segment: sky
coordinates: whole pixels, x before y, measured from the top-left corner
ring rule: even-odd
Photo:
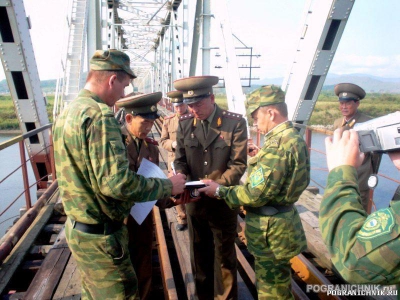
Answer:
[[[400,28],[400,19],[398,15],[400,8],[400,0],[356,0],[329,72],[340,75],[358,73],[390,78],[400,78],[400,45],[398,36]],[[302,18],[306,0],[228,0],[232,31],[245,44],[253,47],[254,52],[261,55],[255,62],[262,67],[256,71],[261,79],[284,77],[293,59],[301,27],[300,22]],[[41,80],[54,79],[59,75],[62,48],[64,39],[63,35],[64,15],[61,8],[68,1],[62,0],[24,0],[25,10],[31,21],[32,26],[31,36],[40,78]],[[5,79],[4,74],[0,71],[0,80]]]

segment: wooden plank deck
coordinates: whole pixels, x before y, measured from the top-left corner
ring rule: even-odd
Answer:
[[[321,233],[319,227],[319,223],[318,219],[319,215],[319,209],[322,198],[321,194],[314,194],[307,190],[302,193],[302,194],[299,200],[295,205],[300,215],[305,232],[307,241],[308,251],[314,255],[317,259],[320,265],[325,268],[331,270],[332,268],[332,264],[330,260],[330,255],[325,244],[322,239]]]

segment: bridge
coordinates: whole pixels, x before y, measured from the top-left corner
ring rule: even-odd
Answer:
[[[166,99],[166,93],[173,89],[173,81],[183,77],[199,75],[218,75],[220,80],[219,86],[225,88],[229,109],[245,115],[243,85],[250,85],[253,79],[252,70],[257,67],[250,63],[244,68],[240,61],[244,59],[251,61],[255,55],[251,47],[242,44],[239,48],[231,30],[226,0],[199,0],[195,1],[181,0],[171,1],[145,0],[141,1],[115,0],[71,0],[68,10],[65,14],[67,36],[60,67],[62,75],[58,78],[53,115],[54,119],[75,97],[84,84],[89,60],[95,49],[118,49],[127,53],[131,59],[131,66],[138,78],[134,82],[131,91],[150,92],[161,91]],[[40,190],[46,188],[51,180],[56,181],[51,155],[51,134],[46,130],[38,130],[49,123],[46,109],[46,101],[40,88],[40,82],[29,32],[30,22],[26,16],[22,0],[0,0],[0,55],[22,133],[35,132],[24,140]],[[290,118],[297,123],[307,125],[355,1],[349,0],[329,0],[325,1],[310,1],[304,15],[304,26],[299,38],[292,65],[282,85],[286,92]],[[70,264],[68,250],[61,235],[54,238],[52,246],[42,248],[53,258],[57,254],[57,261],[64,262],[61,275],[77,280]],[[298,257],[293,263],[299,276],[311,283],[327,283],[326,279],[304,258]],[[238,259],[243,267],[242,279],[251,283],[246,288],[250,299],[254,293],[254,274],[242,252],[238,250]],[[304,200],[298,210],[310,220],[309,230],[314,233],[318,228],[313,201]],[[191,298],[193,291],[190,284],[190,271],[184,269],[188,263],[180,263],[181,273],[187,275],[185,286],[187,297]],[[35,277],[43,283],[50,273],[42,273],[50,270],[61,271],[59,263],[37,272]],[[37,289],[43,285],[34,285],[25,292],[38,298],[49,290]],[[53,297],[59,284],[66,289],[71,286],[66,283],[49,281],[45,288],[50,288]],[[319,249],[318,238],[309,238],[310,254]],[[303,300],[307,298],[294,281],[296,297]],[[156,230],[160,230],[159,216],[155,215]],[[175,231],[174,244],[186,237],[179,237]],[[243,222],[239,221],[242,227],[239,231],[243,244]],[[329,258],[320,259],[329,268]],[[28,268],[36,269],[32,260]],[[164,290],[171,291],[165,282]],[[63,221],[61,216],[54,224]],[[34,239],[23,241],[32,244]],[[174,292],[167,297],[174,299]],[[159,245],[163,245],[159,234]],[[14,262],[9,260],[9,267]],[[52,260],[48,258],[43,264]],[[18,259],[18,254],[12,258]],[[178,249],[184,251],[184,247]]]

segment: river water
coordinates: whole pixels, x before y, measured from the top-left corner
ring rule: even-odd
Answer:
[[[15,199],[23,190],[22,173],[20,169],[0,185],[0,213],[11,203],[9,202]],[[326,159],[325,155],[311,150],[311,181],[310,185],[316,186],[320,189],[320,193],[323,194],[323,188],[326,184],[327,170]],[[1,151],[0,152],[0,160],[1,164],[0,171],[0,181],[13,170],[21,165],[19,154],[19,149],[18,144],[14,145]],[[378,209],[387,206],[398,184],[383,177],[379,176],[379,182],[377,187],[374,192],[374,200]],[[11,208],[0,217],[0,238],[5,232],[5,230],[11,226],[13,222],[19,215],[19,209],[25,205],[25,198],[23,194],[12,206]],[[384,174],[397,180],[400,180],[400,172],[394,166],[388,156],[384,153],[381,163],[379,173]],[[312,148],[320,151],[325,152],[324,140],[326,136],[320,133],[313,133],[312,140]],[[27,163],[30,186],[36,181],[30,164]],[[36,184],[29,190],[31,191],[32,205],[36,200]],[[0,135],[0,142],[8,140],[14,135]]]
[[[12,201],[19,196],[24,190],[21,167],[15,173],[1,183],[0,184],[0,214],[9,206]],[[19,145],[18,143],[0,151],[0,160],[1,164],[0,171],[0,182],[10,173],[21,165],[21,162],[19,152]],[[10,227],[15,219],[19,216],[19,210],[26,205],[25,202],[25,195],[23,194],[10,208],[0,216],[0,237],[5,233],[6,229]],[[26,164],[28,169],[29,185],[31,185],[36,181],[30,163]],[[30,190],[32,204],[34,204],[36,200],[36,184]],[[4,142],[14,137],[15,135],[0,134],[0,142]],[[26,154],[26,158],[28,158],[27,153]]]

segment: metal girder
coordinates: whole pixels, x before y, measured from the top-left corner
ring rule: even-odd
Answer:
[[[286,91],[286,103],[288,104],[289,118],[295,122],[306,125],[309,120],[335,54],[338,45],[350,14],[355,0],[313,1],[309,0],[306,6],[304,18],[304,25],[300,37],[293,63],[281,87]],[[303,127],[300,132],[305,132]]]
[[[6,1],[0,1],[0,20],[1,24],[0,29],[0,56],[8,85],[22,133],[24,134],[49,123],[49,120],[46,109],[46,100],[42,92],[33,48],[29,31],[30,27],[30,22],[26,15],[22,0],[10,0]],[[36,179],[38,180],[51,172],[49,153],[50,137],[48,131],[43,131],[30,138],[25,140],[25,145],[32,164],[33,169]],[[46,187],[48,179],[44,178],[39,184],[40,189]]]

